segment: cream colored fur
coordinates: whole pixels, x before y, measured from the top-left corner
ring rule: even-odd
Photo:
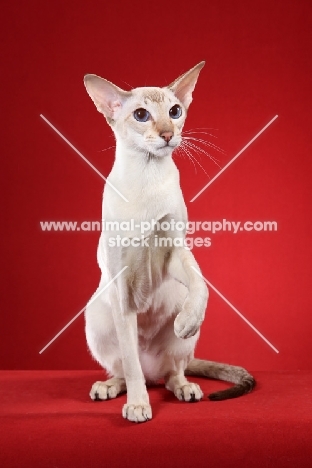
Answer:
[[[152,412],[145,382],[155,382],[163,377],[166,387],[181,400],[189,401],[200,400],[203,395],[198,385],[188,382],[184,375],[188,365],[194,356],[194,350],[207,305],[208,291],[204,281],[192,268],[200,269],[192,253],[183,247],[154,247],[155,229],[144,234],[151,241],[149,247],[109,247],[109,238],[113,233],[102,230],[98,250],[98,261],[102,274],[97,293],[126,266],[128,267],[99,297],[88,305],[85,314],[87,343],[93,356],[112,378],[105,382],[95,382],[90,393],[91,398],[104,400],[116,397],[119,393],[127,391],[127,402],[122,411],[123,417],[136,422],[142,422],[152,418]],[[104,114],[115,135],[116,141],[116,155],[113,167],[108,179],[129,201],[124,201],[108,183],[105,187],[103,201],[103,221],[129,221],[133,219],[138,223],[145,221],[166,220],[187,221],[187,212],[179,182],[179,173],[172,159],[172,152],[181,144],[181,133],[197,79],[204,62],[203,61],[166,88],[145,87],[126,92],[107,81],[94,75],[85,75],[85,85],[88,93],[99,111]],[[133,112],[139,108],[147,109],[151,117],[145,122],[136,121]],[[176,104],[182,107],[182,116],[176,119],[170,118],[169,111]],[[138,232],[116,232],[124,238],[138,236]],[[171,237],[184,237],[185,232],[169,232]],[[158,232],[157,236],[168,236],[168,232]],[[164,138],[168,134],[172,138],[168,141]]]

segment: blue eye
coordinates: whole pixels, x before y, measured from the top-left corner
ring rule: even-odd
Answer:
[[[169,110],[169,114],[171,118],[176,119],[178,119],[182,114],[182,109],[180,105],[176,104]]]
[[[136,120],[140,122],[145,122],[150,118],[150,114],[147,110],[143,108],[138,108],[140,109],[136,109],[133,113],[133,115]]]

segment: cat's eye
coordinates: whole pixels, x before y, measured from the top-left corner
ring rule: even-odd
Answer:
[[[145,122],[150,118],[150,114],[147,110],[143,108],[138,108],[140,109],[136,109],[133,113],[133,115],[136,120],[140,122]]]
[[[182,109],[180,105],[176,104],[169,110],[169,114],[171,118],[176,119],[178,119],[182,114]]]

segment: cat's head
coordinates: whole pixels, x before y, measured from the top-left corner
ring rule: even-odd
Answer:
[[[192,93],[195,87],[199,73],[206,62],[201,62],[178,78],[168,86],[163,88],[151,87],[144,87],[136,88],[130,91],[125,91],[108,81],[95,75],[85,75],[84,82],[88,93],[99,111],[103,114],[115,133],[116,139],[121,141],[129,148],[133,148],[137,151],[158,157],[168,156],[182,141],[181,133],[185,120],[188,108],[192,100]]]

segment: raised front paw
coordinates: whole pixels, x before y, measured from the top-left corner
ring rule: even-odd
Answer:
[[[199,320],[196,316],[191,314],[187,314],[183,309],[177,316],[174,322],[174,331],[176,336],[184,339],[189,338],[195,335],[198,331],[203,320]]]
[[[136,423],[149,421],[152,417],[152,410],[150,405],[148,404],[135,405],[131,404],[125,404],[122,411],[122,415],[124,418]]]
[[[189,338],[193,336],[198,332],[201,325],[204,319],[206,303],[206,300],[203,300],[200,296],[196,298],[188,297],[184,303],[182,309],[175,319],[174,324],[174,331],[177,337],[182,338]]]

